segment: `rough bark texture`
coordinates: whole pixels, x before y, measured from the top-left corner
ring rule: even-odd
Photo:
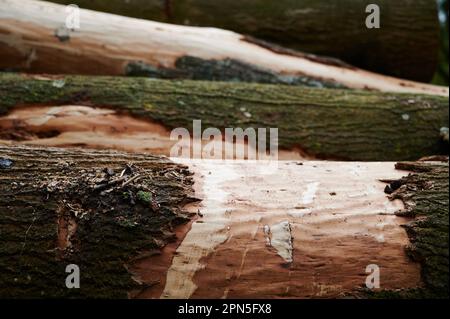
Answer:
[[[287,84],[320,87],[340,87],[397,92],[419,93],[448,96],[449,92],[448,88],[381,75],[350,66],[331,58],[325,58],[286,49],[246,36],[223,29],[190,27],[136,19],[87,10],[80,10],[80,28],[70,29],[66,26],[67,13],[64,6],[42,1],[23,0],[19,2],[11,0],[0,0],[0,70],[36,73],[108,75],[142,75],[160,78],[166,78],[237,81]],[[428,47],[426,56],[433,56]],[[427,63],[420,61],[421,67]],[[400,61],[406,60],[403,54]]]
[[[165,158],[147,155],[117,153],[112,151],[90,151],[47,148],[43,149],[15,146],[0,146],[0,231],[2,242],[0,249],[0,297],[5,298],[79,297],[127,297],[127,292],[138,285],[126,267],[127,263],[143,251],[157,250],[174,238],[171,227],[188,221],[188,214],[182,210],[183,205],[194,200],[191,196],[192,177],[185,167],[175,164]],[[65,284],[66,276],[65,268],[69,264],[77,264],[80,269],[80,289],[67,289]]]
[[[137,0],[133,1],[117,0],[104,1],[100,0],[54,0],[53,2],[68,4],[74,3],[86,8],[159,21],[196,26],[212,26],[231,30],[263,39],[288,47],[312,53],[336,57],[360,67],[382,73],[420,81],[429,81],[433,75],[437,62],[439,34],[436,1],[432,0],[401,1],[381,0],[340,1],[318,0],[250,0],[238,1],[230,0],[220,1],[198,0]],[[367,4],[379,4],[381,11],[381,29],[367,29],[365,25]]]
[[[401,187],[391,197],[403,200],[406,206],[406,210],[398,213],[402,215],[416,217],[415,221],[404,226],[413,245],[408,248],[408,252],[412,258],[422,264],[422,274],[428,293],[438,296],[448,298],[449,294],[449,195],[449,182],[448,177],[449,173],[448,160],[447,163],[436,164],[420,163],[399,163],[396,167],[403,170],[410,170],[415,173],[400,180]]]
[[[133,115],[158,121],[169,128],[183,127],[191,128],[193,120],[202,120],[202,127],[262,128],[277,127],[279,131],[279,146],[284,149],[298,147],[308,154],[319,157],[352,160],[410,160],[433,154],[448,154],[448,144],[442,140],[441,133],[443,127],[448,127],[448,98],[421,95],[401,94],[383,94],[375,92],[328,89],[316,89],[278,85],[245,84],[193,81],[169,81],[138,78],[64,76],[56,77],[29,76],[14,74],[1,74],[0,79],[0,114],[5,114],[13,107],[27,105],[53,105],[70,104],[106,107],[128,112]]]
[[[396,169],[412,171],[409,175],[399,180],[393,181],[386,188],[385,192],[390,194],[391,199],[401,199],[405,205],[405,209],[396,213],[400,216],[414,217],[413,221],[404,226],[412,244],[407,248],[407,252],[410,257],[421,264],[424,286],[418,289],[392,292],[375,293],[377,297],[449,298],[449,182],[448,178],[449,172],[448,158],[443,162],[401,162],[396,165]]]

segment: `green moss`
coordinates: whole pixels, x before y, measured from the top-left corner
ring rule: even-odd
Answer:
[[[138,191],[136,195],[138,200],[144,203],[150,204],[152,201],[152,194],[149,192],[142,191]]]

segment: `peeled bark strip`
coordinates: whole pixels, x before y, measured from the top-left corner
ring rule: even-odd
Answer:
[[[315,89],[300,87],[255,84],[190,81],[169,81],[138,78],[66,76],[48,77],[11,74],[1,74],[0,79],[0,114],[5,115],[14,107],[32,106],[82,105],[106,108],[124,112],[160,123],[169,129],[180,127],[191,128],[193,120],[201,120],[203,130],[209,127],[226,128],[265,128],[276,127],[279,131],[279,145],[281,149],[299,148],[305,154],[322,158],[333,158],[351,160],[413,160],[432,154],[448,154],[448,145],[441,137],[442,129],[449,126],[448,98],[407,94],[384,94],[375,92],[328,89]]]
[[[68,4],[77,4],[85,8],[158,21],[196,26],[217,27],[234,31],[270,41],[297,50],[336,57],[362,68],[412,80],[428,82],[433,75],[437,64],[439,33],[436,0],[417,0],[412,2],[405,0],[365,0],[361,1],[299,0],[243,0],[239,1],[231,0],[214,1],[206,0],[136,0],[132,1],[120,0],[53,0],[52,2]],[[364,23],[368,14],[365,10],[368,4],[376,4],[380,6],[381,22],[381,29],[367,29]]]
[[[449,96],[448,88],[402,80],[365,71],[329,59],[283,50],[248,38],[239,34],[219,29],[188,27],[135,19],[86,10],[80,10],[81,28],[74,30],[66,29],[65,22],[67,14],[64,6],[41,1],[23,0],[25,1],[0,0],[0,69],[23,71],[37,73],[57,73],[111,75],[145,75],[155,77],[258,82],[292,84],[323,87],[342,87],[388,91],[432,94]],[[427,47],[426,55],[433,56]],[[333,46],[339,47],[334,41]],[[422,59],[421,64],[427,63]],[[401,56],[402,61],[407,59]]]
[[[423,288],[410,291],[402,292],[399,296],[418,297],[449,298],[449,292],[449,182],[448,178],[449,172],[448,158],[443,162],[403,162],[396,165],[396,169],[412,171],[408,176],[392,182],[386,189],[392,199],[401,199],[405,205],[405,209],[396,213],[400,216],[414,217],[413,221],[404,226],[412,244],[407,249],[408,255],[414,260],[420,262],[422,269],[422,278],[425,284]]]
[[[128,270],[127,265],[143,251],[156,253],[167,243],[176,239],[172,228],[188,221],[190,216],[183,208],[186,203],[193,202],[191,173],[184,166],[171,162],[167,158],[148,155],[118,153],[113,151],[90,151],[48,148],[44,149],[19,146],[0,146],[0,230],[2,242],[0,249],[0,297],[5,298],[79,297],[125,298],[131,289],[141,287],[142,283]],[[70,264],[77,264],[80,270],[80,289],[66,289],[66,266]]]

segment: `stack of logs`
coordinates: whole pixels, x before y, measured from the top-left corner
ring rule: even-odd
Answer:
[[[41,1],[0,0],[0,235],[3,242],[0,253],[0,297],[99,297],[154,296],[155,292],[139,294],[155,287],[163,297],[172,278],[163,279],[167,285],[136,273],[136,261],[158,253],[170,242],[179,245],[185,233],[176,230],[203,216],[197,214],[198,201],[208,198],[194,186],[207,171],[195,171],[190,164],[175,163],[167,158],[169,147],[143,146],[136,135],[122,133],[123,142],[105,143],[132,126],[144,133],[154,129],[166,144],[170,129],[180,127],[192,129],[192,120],[201,119],[203,127],[279,128],[279,147],[293,164],[300,159],[327,160],[329,169],[339,168],[343,161],[386,162],[411,161],[396,164],[409,176],[395,180],[390,174],[375,176],[388,182],[386,201],[401,199],[406,206],[397,213],[411,218],[405,226],[409,240],[407,252],[409,260],[420,264],[420,284],[398,290],[384,289],[375,293],[358,289],[343,289],[322,296],[362,295],[448,297],[448,180],[448,166],[449,88],[428,84],[436,68],[438,52],[438,21],[435,0],[400,1],[295,1],[187,1],[56,1],[111,13],[80,9],[80,26],[66,27],[67,14],[77,14],[58,4]],[[66,289],[64,268],[69,262],[82,266],[82,289]],[[382,9],[381,29],[365,28],[366,5],[377,2]],[[71,121],[81,114],[102,109],[101,122],[90,124]],[[71,107],[69,119],[57,125],[63,107]],[[294,297],[312,296],[300,289],[285,296]],[[273,297],[279,293],[260,290],[265,293],[244,296]],[[195,289],[185,284],[185,294],[175,296],[190,297]],[[218,162],[211,167],[219,172],[222,165]],[[289,259],[290,266],[295,273],[295,262]],[[78,145],[92,150],[74,150]],[[90,138],[101,131],[96,141]],[[197,283],[201,292],[201,275]]]

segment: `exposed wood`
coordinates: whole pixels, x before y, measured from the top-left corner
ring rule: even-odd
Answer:
[[[172,228],[189,220],[189,214],[183,207],[194,200],[191,175],[185,166],[174,163],[163,157],[135,154],[127,154],[110,151],[94,151],[28,148],[19,146],[0,146],[0,230],[2,241],[0,249],[0,297],[7,298],[78,297],[126,298],[130,290],[139,286],[139,282],[127,268],[128,263],[142,252],[158,251],[162,247],[176,238]],[[68,264],[77,264],[80,270],[80,289],[68,289],[65,284],[68,274],[65,270]],[[132,178],[139,173],[140,179]]]
[[[381,272],[380,288],[386,290],[414,288],[421,285],[419,266],[407,257],[404,249],[408,243],[406,233],[400,226],[409,220],[395,215],[396,211],[402,209],[402,201],[390,201],[383,191],[385,184],[378,180],[403,176],[408,173],[395,170],[394,163],[295,162],[280,162],[277,168],[270,170],[263,164],[235,161],[224,163],[213,161],[183,161],[194,173],[196,196],[202,199],[200,210],[202,216],[193,223],[191,228],[179,245],[173,259],[166,265],[167,270],[159,275],[161,284],[141,291],[138,297],[187,298],[337,298],[347,295],[358,295],[364,286],[367,275],[366,266],[377,263]],[[134,266],[144,282],[155,277],[145,276],[147,267],[159,261],[159,257],[150,257]]]
[[[118,16],[86,10],[81,10],[81,29],[68,30],[65,25],[66,14],[65,7],[47,2],[26,0],[22,1],[0,0],[0,69],[25,71],[29,72],[116,75],[146,75],[154,77],[244,81],[257,82],[295,84],[324,87],[342,87],[401,92],[422,93],[448,96],[449,88],[413,82],[380,75],[345,65],[336,61],[298,53],[288,52],[256,42],[239,34],[219,29],[179,26]],[[427,47],[426,56],[433,56]],[[401,61],[407,59],[401,55]],[[334,42],[333,46],[340,47]]]
[[[192,128],[192,120],[201,120],[203,129],[210,127],[225,128],[267,128],[278,127],[279,145],[284,150],[299,148],[303,154],[320,158],[355,160],[413,160],[433,154],[448,154],[448,143],[443,141],[441,131],[449,127],[448,98],[423,95],[382,93],[362,91],[312,88],[289,86],[215,82],[154,80],[142,78],[66,76],[50,77],[11,74],[1,74],[0,79],[0,114],[7,115],[14,107],[35,106],[81,105],[108,108],[160,123],[168,130],[179,127]]]
[[[439,39],[436,0],[417,0],[412,2],[405,0],[364,0],[356,1],[348,0],[340,1],[318,0],[242,0],[238,1],[232,0],[211,1],[207,0],[132,0],[54,0],[53,2],[69,4],[75,3],[85,8],[158,21],[196,26],[217,27],[234,31],[270,41],[290,48],[322,55],[334,56],[362,68],[399,77],[428,82],[435,71]],[[365,9],[368,4],[376,4],[380,6],[381,14],[381,29],[367,29],[364,23],[368,14]]]
[[[75,105],[60,105],[58,106],[35,106],[15,108],[5,116],[0,117],[0,141],[6,144],[20,141],[21,144],[57,147],[70,147],[74,146],[97,149],[112,149],[130,152],[157,154],[171,156],[171,150],[179,141],[170,137],[170,131],[159,123],[154,123],[150,120],[137,118],[116,110]],[[298,149],[278,151],[278,160],[295,160],[309,158]],[[249,145],[242,141],[227,142],[228,151],[237,143],[243,145],[243,152],[234,154],[234,158],[245,158],[245,150]],[[190,139],[188,147],[195,158],[202,158],[193,153],[194,140]],[[206,140],[201,143],[204,147],[212,141]],[[222,140],[216,140],[217,145],[226,143]],[[227,155],[223,146],[223,159]]]

